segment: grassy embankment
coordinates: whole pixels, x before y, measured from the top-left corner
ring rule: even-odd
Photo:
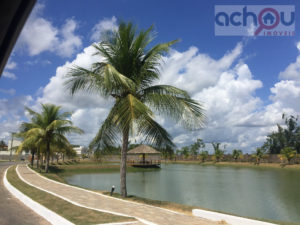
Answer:
[[[58,214],[67,219],[75,224],[82,225],[96,224],[117,222],[134,221],[133,218],[117,216],[112,214],[105,213],[76,206],[70,203],[52,195],[40,190],[33,187],[23,182],[18,176],[15,170],[15,166],[9,169],[7,174],[7,178],[10,183],[16,188],[23,193],[35,201]]]
[[[222,167],[222,166],[226,167],[227,166],[233,167],[237,167],[260,168],[268,168],[287,169],[293,169],[300,170],[300,164],[292,164],[272,163],[261,163],[258,165],[255,164],[250,162],[212,162],[212,161],[201,163],[203,162],[197,161],[188,160],[166,161],[162,160],[162,163],[171,164],[199,164],[203,166],[218,166]]]
[[[82,161],[80,162],[67,162],[63,163],[55,164],[50,167],[50,173],[47,174],[41,171],[41,174],[49,178],[63,183],[67,183],[63,177],[69,176],[74,174],[95,173],[108,173],[119,172],[119,165],[112,165],[105,163],[100,164],[96,162],[90,161]],[[203,208],[196,206],[192,206],[180,204],[172,202],[153,200],[136,196],[130,195],[125,199],[131,201],[141,203],[164,208],[183,213],[190,215],[192,214],[192,209],[198,208],[206,210],[213,211],[213,210]],[[217,166],[233,166],[231,165],[242,167],[248,166],[251,167],[257,167],[264,168],[259,166],[248,163],[249,164],[241,163],[224,163],[220,162],[222,163],[217,163]],[[158,169],[145,169],[128,167],[127,170],[128,172],[151,171]],[[272,222],[277,224],[296,225],[293,223],[289,223],[277,221],[269,220],[263,220],[267,222]],[[186,163],[195,164],[195,161],[180,161],[177,163]],[[106,191],[92,190],[104,194],[109,195],[110,193]],[[118,193],[114,193],[113,197],[124,199]],[[205,166],[211,166],[216,164],[209,162],[202,164]],[[252,219],[256,219],[261,220],[260,218],[249,218]],[[278,167],[270,167],[273,168],[281,168],[277,166]],[[223,213],[225,212],[215,211],[218,212]],[[199,164],[199,162],[196,163]]]

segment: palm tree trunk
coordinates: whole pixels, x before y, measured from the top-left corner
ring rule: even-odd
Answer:
[[[41,160],[40,164],[41,162],[41,167],[43,167],[44,158],[43,160],[44,156],[44,154],[42,152],[41,156]]]
[[[39,169],[39,165],[40,157],[40,152],[38,150],[37,155],[37,164],[36,162],[37,166],[37,169]]]
[[[34,153],[35,153],[32,149],[31,155],[32,153],[31,163],[31,167],[33,167],[34,157]]]
[[[50,154],[50,144],[51,143],[47,142],[46,157],[46,163],[45,172],[48,173],[49,169]]]
[[[128,141],[129,135],[129,131],[128,129],[124,131],[123,132],[123,140],[121,152],[121,159],[120,176],[120,181],[121,193],[122,197],[127,197],[126,179],[126,165],[127,155]]]

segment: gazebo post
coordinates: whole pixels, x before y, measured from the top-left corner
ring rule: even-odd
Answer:
[[[145,164],[145,153],[143,153],[143,164]]]

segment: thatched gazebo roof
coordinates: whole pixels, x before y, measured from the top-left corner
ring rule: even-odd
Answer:
[[[145,145],[141,145],[133,149],[132,149],[126,153],[130,154],[160,154],[160,152],[149,146]]]

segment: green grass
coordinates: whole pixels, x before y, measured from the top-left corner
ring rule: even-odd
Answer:
[[[184,213],[190,215],[192,215],[192,209],[198,208],[200,207],[185,205],[172,202],[156,200],[149,199],[136,196],[132,195],[130,195],[126,198],[124,198],[118,193],[114,193],[113,196],[114,197],[122,199],[140,203],[146,204],[154,206],[168,209],[179,212]],[[101,192],[103,191],[99,192],[106,195],[110,195],[110,192]]]
[[[112,214],[99,212],[99,211],[87,209],[85,208],[76,206],[66,201],[45,192],[31,186],[27,184],[20,180],[15,170],[15,166],[9,169],[7,173],[7,179],[13,186],[32,199],[37,202],[49,209],[55,212],[75,224],[82,225],[86,225],[104,223],[122,222],[129,221],[133,221],[133,218],[118,216]]]
[[[178,161],[168,161],[166,162],[162,161],[162,163],[171,164],[196,164],[204,166],[209,166],[228,167],[236,167],[243,168],[241,167],[252,168],[265,168],[276,169],[295,170],[300,170],[300,164],[290,164],[292,165],[277,163],[261,163],[258,165],[253,164],[255,163],[245,162],[217,162],[219,163],[213,162],[212,161],[201,163],[203,162],[197,161],[182,161],[176,160]]]

